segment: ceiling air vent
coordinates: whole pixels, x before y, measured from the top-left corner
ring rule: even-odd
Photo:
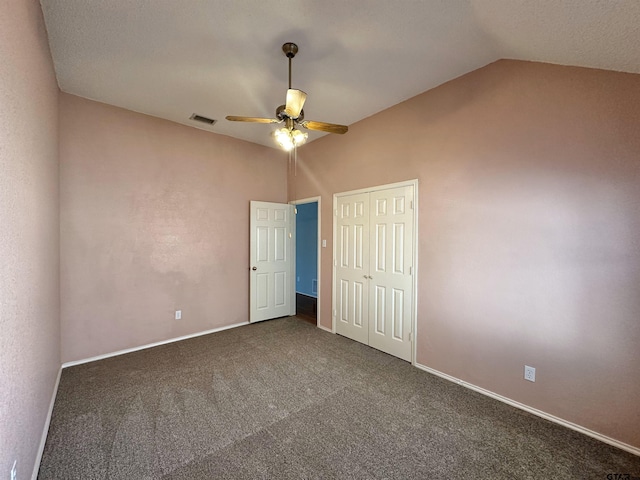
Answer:
[[[206,117],[205,117],[195,113],[191,115],[190,119],[196,121],[204,123],[209,125],[213,125],[216,121],[216,120]]]

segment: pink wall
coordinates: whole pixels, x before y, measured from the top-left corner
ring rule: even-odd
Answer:
[[[29,478],[34,467],[60,363],[59,282],[58,125],[57,87],[39,2],[35,0],[1,2],[0,31],[0,172],[0,477],[7,478],[15,459],[19,478]]]
[[[61,93],[60,114],[62,357],[65,362],[86,358],[242,322],[248,321],[249,200],[286,201],[286,157],[282,152]],[[182,320],[174,321],[174,311],[182,309]]]
[[[640,153],[640,75],[501,60],[352,125],[347,136],[328,136],[301,148],[296,183],[297,199],[322,194],[322,233],[329,242],[322,259],[322,326],[331,327],[331,289],[332,195],[337,192],[419,178],[419,262],[417,362],[427,366],[640,448]],[[523,365],[537,367],[537,383],[523,381]]]

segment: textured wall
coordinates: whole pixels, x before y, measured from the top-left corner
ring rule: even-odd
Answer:
[[[39,3],[35,0],[0,2],[0,151],[0,478],[8,478],[13,461],[17,460],[18,479],[30,478],[34,465],[60,362],[59,279],[58,128],[58,89],[53,70]]]
[[[332,195],[337,192],[415,178],[419,179],[419,221],[418,362],[640,448],[640,438],[640,216],[640,75],[502,60],[425,93],[353,125],[346,136],[329,136],[301,148],[295,190],[298,198],[323,195],[322,231],[329,244],[322,258],[322,326],[331,326],[331,287]],[[537,367],[537,383],[523,381],[523,364]]]
[[[241,322],[248,321],[249,200],[286,201],[286,156],[277,150],[202,131],[61,93],[60,111],[61,191],[61,255],[62,343],[63,361],[72,361]],[[175,309],[182,309],[182,321],[173,320]]]

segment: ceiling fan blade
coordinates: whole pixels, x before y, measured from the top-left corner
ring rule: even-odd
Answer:
[[[308,121],[307,120],[300,122],[300,125],[307,129],[312,130],[320,131],[337,134],[345,134],[348,130],[347,126],[315,121]]]
[[[230,121],[246,122],[261,123],[279,123],[279,120],[276,119],[257,117],[231,116],[226,116],[226,119]]]
[[[307,95],[306,93],[300,90],[294,89],[288,89],[286,98],[285,113],[291,118],[295,119],[299,117],[306,99]]]

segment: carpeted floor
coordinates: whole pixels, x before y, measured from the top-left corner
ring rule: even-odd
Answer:
[[[63,370],[38,479],[218,479],[231,478],[314,479],[347,478],[445,479],[603,479],[616,472],[640,478],[640,458],[531,415],[424,372],[403,361],[337,335],[332,335],[296,318],[285,318],[238,328]]]

